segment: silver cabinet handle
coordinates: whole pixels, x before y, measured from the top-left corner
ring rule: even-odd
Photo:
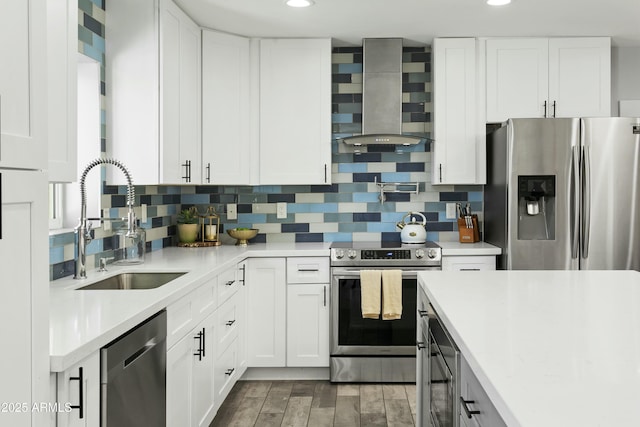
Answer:
[[[546,118],[547,116],[547,101],[545,100],[543,105],[544,109],[543,117]]]
[[[317,272],[320,270],[316,268],[317,269],[300,269],[300,268],[296,271],[301,272]]]
[[[460,400],[460,401],[464,410],[467,415],[468,418],[471,419],[473,414],[474,415],[480,414],[480,410],[470,410],[467,405],[469,404],[473,404],[476,402],[473,400],[465,400],[461,395]]]
[[[211,173],[211,164],[209,163],[207,163],[206,170],[207,171],[206,178],[207,183],[210,183]]]
[[[235,368],[232,368],[225,371],[225,375],[231,376],[235,370]]]
[[[230,280],[232,281],[227,281],[225,284],[225,286],[230,286],[234,284],[235,282],[235,280]]]
[[[461,268],[460,271],[480,271],[480,268]]]
[[[323,306],[326,307],[327,300],[326,295],[326,286],[324,286],[323,289]]]
[[[421,318],[422,317],[427,317],[428,315],[428,311],[426,310],[418,310],[418,312]]]
[[[552,105],[553,109],[553,113],[552,117],[555,118],[556,116],[556,101],[554,100]]]
[[[79,404],[70,406],[71,409],[79,409],[79,419],[84,419],[84,409],[83,388],[84,384],[83,367],[79,367],[79,372],[77,377],[70,377],[68,381],[77,380],[79,385]]]
[[[236,321],[235,319],[233,320],[228,321],[224,324],[227,326],[232,326]]]

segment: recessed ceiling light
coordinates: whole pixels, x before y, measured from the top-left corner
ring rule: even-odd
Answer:
[[[286,4],[291,7],[300,7],[300,8],[304,7],[308,7],[314,4],[315,3],[311,0],[286,0]]]
[[[487,4],[490,5],[495,6],[499,6],[508,4],[512,1],[510,0],[487,0]]]

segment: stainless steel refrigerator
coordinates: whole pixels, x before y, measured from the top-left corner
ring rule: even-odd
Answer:
[[[487,138],[487,183],[485,190],[484,240],[502,248],[503,254],[499,260],[499,267],[504,269],[619,270],[631,269],[640,271],[640,118],[554,118],[550,119],[511,119],[503,126],[489,134]]]

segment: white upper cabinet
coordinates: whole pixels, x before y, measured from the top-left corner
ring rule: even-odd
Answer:
[[[200,122],[201,100],[201,35],[199,27],[170,0],[157,0],[145,2],[113,2],[106,8],[108,50],[107,73],[108,124],[110,139],[108,151],[113,157],[121,161],[129,168],[135,184],[201,184],[201,126]],[[112,176],[108,176],[108,183],[125,183],[117,170]]]
[[[501,122],[511,118],[556,117],[610,116],[611,78],[610,39],[605,37],[590,38],[488,39],[486,43],[486,80],[487,122]]]
[[[260,81],[260,123],[259,127],[260,149],[260,184],[329,184],[331,179],[331,40],[327,39],[260,39],[259,75]]]
[[[483,184],[485,180],[485,138],[484,121],[480,121],[478,116],[476,39],[471,38],[443,38],[434,40],[433,47],[434,75],[434,141],[432,148],[433,173],[432,184]]]
[[[611,45],[610,38],[604,37],[590,38],[569,38],[549,39],[549,100],[551,104],[551,112],[553,117],[607,117],[611,115]]]
[[[77,0],[47,1],[48,69],[48,161],[49,182],[72,182],[77,180],[77,94],[78,22],[78,9]]]
[[[250,42],[248,38],[207,30],[202,30],[202,167],[203,183],[220,185],[233,184],[251,184],[252,159],[250,123]]]
[[[47,38],[47,3],[43,0],[2,0],[0,4],[0,56],[2,63],[0,67],[0,168],[6,167],[30,169],[47,169],[47,163]]]

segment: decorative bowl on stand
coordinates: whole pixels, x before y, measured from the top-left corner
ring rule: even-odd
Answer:
[[[239,228],[235,228],[226,231],[232,238],[237,239],[236,245],[243,246],[247,246],[249,240],[255,237],[258,233],[259,229]]]

